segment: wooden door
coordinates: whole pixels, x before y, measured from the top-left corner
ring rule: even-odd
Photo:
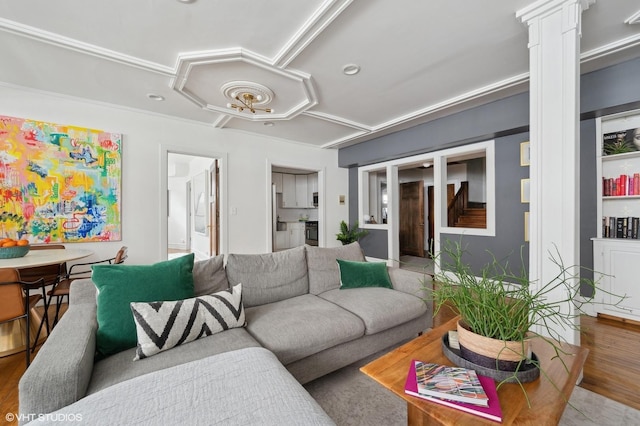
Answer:
[[[424,258],[424,181],[418,181],[416,182],[405,183],[400,185],[400,200],[399,213],[400,219],[399,227],[400,253]]]
[[[428,223],[428,243],[427,252],[430,256],[433,252],[434,248],[434,237],[435,229],[434,214],[434,186],[430,186],[427,188],[428,204],[428,213],[427,217]]]
[[[214,256],[219,254],[219,216],[220,212],[219,205],[219,162],[216,158],[213,162],[210,168],[211,191],[210,204],[210,212],[209,216],[210,220],[210,256]]]
[[[446,211],[447,217],[446,222],[447,226],[452,226],[449,222],[449,210],[448,208],[451,202],[455,197],[455,184],[447,184],[447,207]]]

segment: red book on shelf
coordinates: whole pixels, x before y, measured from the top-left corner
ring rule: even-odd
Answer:
[[[640,195],[640,173],[635,173],[633,178],[634,184],[635,194],[633,195]]]
[[[495,383],[493,379],[485,376],[477,375],[489,399],[487,407],[461,402],[447,400],[425,395],[419,393],[418,388],[415,366],[416,360],[412,360],[410,366],[405,385],[405,393],[432,402],[439,404],[498,422],[502,422],[502,413]]]
[[[628,176],[627,179],[628,184],[627,188],[627,194],[630,195],[635,195],[635,190],[633,177],[632,176]]]
[[[626,176],[624,175],[620,175],[619,182],[620,180],[618,195],[622,196],[626,195]]]
[[[609,177],[608,182],[607,196],[610,196],[614,195],[614,179]]]

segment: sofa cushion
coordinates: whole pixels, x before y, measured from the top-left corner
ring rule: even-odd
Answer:
[[[137,348],[131,348],[108,357],[95,363],[86,394],[92,394],[115,384],[132,378],[196,360],[210,357],[222,353],[248,347],[257,347],[261,345],[243,328],[236,328],[210,336],[205,339],[198,339],[186,345],[177,346],[170,350],[161,352],[151,357],[138,361],[133,361]]]
[[[377,333],[409,321],[427,312],[427,306],[424,301],[419,298],[400,291],[384,288],[377,288],[371,287],[346,290],[333,290],[320,294],[319,297],[335,304],[358,316],[363,322],[365,326],[365,334],[369,335]]]
[[[195,297],[215,293],[229,288],[229,285],[224,267],[224,255],[220,254],[211,258],[194,262],[193,270],[194,292]]]
[[[308,293],[308,279],[304,246],[279,252],[264,254],[229,254],[226,267],[228,280],[232,286],[242,282],[243,288],[243,302],[245,307],[256,306],[279,301]]]
[[[328,290],[336,289],[340,287],[340,276],[337,259],[356,261],[365,261],[364,255],[360,246],[357,242],[338,247],[328,248],[306,246],[307,256],[307,263],[309,279],[309,293],[317,295]]]
[[[303,425],[335,425],[314,399],[277,360],[275,356],[264,348],[247,348],[198,360],[137,377],[88,396],[54,413],[36,417],[35,423],[55,425],[81,420],[81,424],[98,426],[125,425]]]
[[[241,283],[230,289],[209,295],[177,301],[145,302],[131,303],[131,308],[136,326],[138,342],[135,360],[143,359],[168,349],[233,328],[245,326],[245,316],[242,304]]]
[[[350,289],[366,287],[374,287],[393,288],[389,275],[387,271],[387,267],[385,262],[368,262],[350,261],[337,259],[340,273],[340,289]]]
[[[148,302],[162,300],[179,300],[193,297],[193,281],[192,272],[194,255],[190,254],[172,260],[161,262],[151,265],[93,265],[92,270],[92,279],[99,291],[97,298],[97,313],[98,329],[96,337],[97,352],[99,357],[104,357],[137,345],[135,324],[130,308],[130,302]]]
[[[323,350],[364,336],[364,324],[357,316],[333,304],[314,295],[307,294],[297,297],[246,309],[247,330],[261,345],[274,352],[285,366],[290,363],[314,354]]]

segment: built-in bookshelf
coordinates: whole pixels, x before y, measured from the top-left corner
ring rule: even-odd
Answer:
[[[640,320],[640,286],[635,285],[640,272],[640,110],[597,118],[596,123],[596,162],[597,177],[600,184],[597,190],[597,207],[598,217],[601,222],[597,232],[597,237],[593,239],[595,278],[600,280],[600,285],[604,291],[598,292],[595,297],[600,304],[596,306],[596,311],[628,319]],[[624,295],[628,296],[619,306],[613,306],[615,295]]]
[[[598,193],[599,216],[602,220],[602,225],[599,230],[598,238],[613,238],[638,239],[637,225],[640,217],[640,110],[598,119],[598,141],[597,145],[598,177],[601,184]],[[637,227],[634,233],[634,221]],[[636,139],[636,129],[638,134]]]

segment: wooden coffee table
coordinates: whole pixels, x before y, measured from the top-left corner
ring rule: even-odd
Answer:
[[[561,345],[568,355],[562,355],[566,368],[558,357],[554,359],[555,353],[549,345],[535,338],[531,346],[538,357],[547,376],[542,373],[537,381],[523,384],[532,406],[528,406],[525,395],[518,384],[503,384],[498,390],[504,425],[552,425],[558,423],[580,374],[589,350],[569,344]],[[406,401],[409,425],[496,425],[497,423],[480,417],[424,400],[404,393],[404,387],[407,373],[412,359],[449,365],[453,365],[443,354],[441,346],[442,337],[448,330],[455,330],[457,317],[440,326],[431,330],[364,366],[360,370]]]

